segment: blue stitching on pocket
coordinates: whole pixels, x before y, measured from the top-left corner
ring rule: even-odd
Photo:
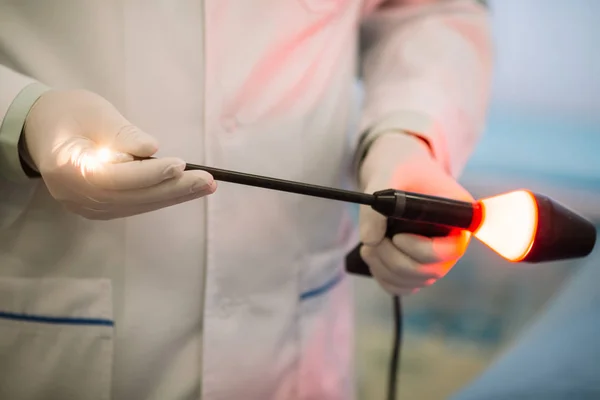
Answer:
[[[106,319],[84,318],[58,317],[51,317],[4,312],[0,312],[0,319],[7,319],[19,321],[55,324],[70,325],[81,325],[104,326],[114,326],[114,321]]]
[[[341,282],[345,275],[346,274],[342,271],[321,286],[317,287],[318,288],[311,289],[300,294],[300,299],[301,301],[324,294],[331,290]]]

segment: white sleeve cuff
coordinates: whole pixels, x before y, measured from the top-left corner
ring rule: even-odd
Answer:
[[[428,143],[434,157],[446,170],[450,170],[449,162],[443,136],[439,132],[433,119],[425,114],[413,111],[405,110],[407,111],[397,111],[385,117],[364,132],[357,147],[354,160],[355,170],[358,171],[360,165],[372,143],[380,136],[391,132],[395,132],[413,135],[423,140]]]
[[[23,76],[22,79],[11,80],[11,85],[9,85],[9,91],[15,91],[23,82],[30,82],[25,87],[20,90],[14,95],[13,100],[4,111],[4,117],[0,126],[0,173],[7,179],[16,183],[25,182],[29,180],[22,168],[18,150],[19,140],[29,111],[33,105],[41,95],[50,89],[44,85],[33,81]],[[3,97],[7,98],[8,93],[3,90]]]

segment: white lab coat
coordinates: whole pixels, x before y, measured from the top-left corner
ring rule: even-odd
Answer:
[[[211,197],[126,219],[105,222],[86,220],[63,210],[42,185],[1,180],[0,285],[0,399],[72,399],[348,399],[353,397],[351,296],[349,279],[343,275],[343,255],[356,242],[355,230],[347,208],[342,203],[223,183]],[[0,2],[0,120],[19,91],[34,80],[54,88],[86,88],[107,97],[129,120],[160,140],[159,155],[178,156],[190,162],[336,187],[348,176],[356,143],[348,136],[357,130],[388,121],[386,128],[415,130],[404,113],[412,111],[431,123],[414,132],[428,139],[441,161],[454,173],[460,171],[476,141],[484,120],[490,59],[485,10],[471,1],[399,1],[375,14],[379,1],[339,0],[72,1],[66,0],[24,0]],[[353,88],[357,67],[358,23],[370,14],[369,42],[361,67],[365,83],[365,107],[359,115]]]

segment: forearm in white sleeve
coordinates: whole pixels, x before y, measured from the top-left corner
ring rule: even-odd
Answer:
[[[364,107],[361,125],[362,139],[357,150],[357,162],[361,159],[371,142],[380,134],[394,131],[417,135],[429,144],[434,155],[449,173],[457,177],[468,160],[483,130],[488,102],[492,61],[492,52],[487,9],[479,2],[472,0],[398,0],[387,2],[366,17],[363,26],[361,69],[365,93]]]
[[[39,181],[33,181],[28,178],[21,166],[18,147],[26,116],[35,102],[48,88],[32,79],[5,67],[0,64],[0,229],[5,228],[13,223],[16,218],[20,215],[27,205],[35,186]]]

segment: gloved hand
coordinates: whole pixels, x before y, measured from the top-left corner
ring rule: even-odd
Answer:
[[[211,194],[216,190],[215,181],[209,173],[202,171],[184,171],[185,162],[177,158],[160,158],[133,162],[131,155],[142,157],[152,157],[159,148],[156,140],[130,123],[105,99],[91,92],[76,90],[72,91],[49,91],[42,95],[34,105],[27,116],[23,133],[29,158],[41,175],[51,195],[69,210],[89,219],[105,220],[130,216],[155,210]],[[99,160],[98,150],[102,147],[126,154],[125,159]]]
[[[463,231],[454,232],[450,236],[441,238],[430,238],[409,234],[398,234],[391,239],[385,238],[386,218],[366,206],[361,206],[360,215],[360,235],[362,243],[361,256],[370,268],[372,275],[387,292],[394,295],[407,295],[433,283],[446,274],[464,253],[470,239],[470,233]],[[473,201],[469,193],[451,177],[433,157],[427,144],[416,136],[396,132],[379,136],[371,146],[361,166],[360,175],[361,185],[367,193],[389,188],[451,198],[458,200]]]

